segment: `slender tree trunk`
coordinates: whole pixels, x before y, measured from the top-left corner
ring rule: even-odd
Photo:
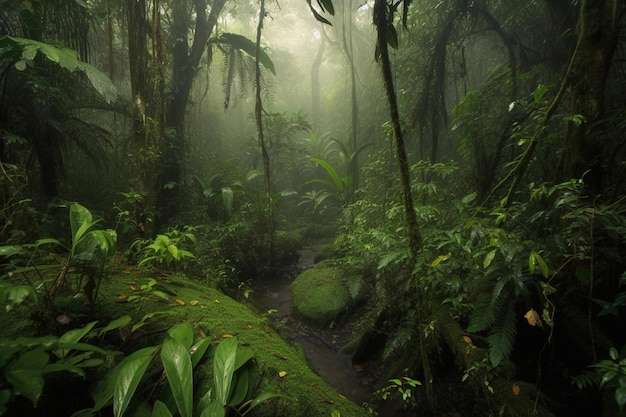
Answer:
[[[315,59],[312,65],[311,72],[312,103],[312,108],[311,115],[314,128],[318,127],[320,123],[320,86],[319,73],[324,53],[326,42],[322,36],[320,42]]]
[[[389,20],[386,0],[375,0],[374,7],[374,21],[377,31],[377,45],[378,57],[380,61],[383,79],[389,107],[390,116],[393,127],[396,149],[396,154],[399,165],[405,214],[407,226],[411,260],[410,266],[411,270],[409,290],[414,292],[415,309],[420,327],[423,322],[423,312],[427,304],[418,278],[413,275],[416,266],[417,256],[421,246],[421,234],[418,226],[411,189],[409,165],[404,142],[392,73],[388,50],[387,37],[388,26],[392,24]],[[416,329],[419,340],[419,349],[427,394],[429,400],[433,401],[432,388],[433,381],[431,367],[429,362],[427,346],[422,328]]]
[[[260,52],[261,38],[265,13],[265,0],[260,0],[260,4],[259,19],[257,27],[256,40],[255,75],[255,90],[256,95],[255,104],[255,115],[257,127],[258,142],[261,148],[264,172],[266,194],[265,199],[267,206],[267,213],[266,217],[268,238],[267,242],[268,254],[267,267],[271,265],[274,259],[274,222],[272,192],[272,179],[269,153],[265,139],[263,127],[263,111],[261,93]]]

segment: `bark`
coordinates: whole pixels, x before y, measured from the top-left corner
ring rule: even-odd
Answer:
[[[167,127],[173,128],[174,134],[166,136],[163,157],[164,167],[158,179],[157,189],[159,193],[158,202],[161,212],[156,226],[162,226],[168,223],[180,211],[181,187],[183,180],[183,162],[186,150],[185,139],[185,117],[189,101],[189,97],[200,61],[206,49],[209,38],[215,27],[219,15],[222,11],[227,0],[215,0],[208,15],[207,10],[208,0],[177,0],[173,2],[172,17],[172,36],[176,41],[172,53],[173,66],[172,81],[172,99],[166,106],[165,123]],[[188,43],[190,15],[189,8],[192,3],[196,17],[192,45]]]
[[[570,88],[569,105],[571,115],[582,115],[586,121],[580,124],[570,122],[567,129],[566,144],[563,160],[563,179],[584,177],[586,186],[592,195],[602,194],[603,190],[603,171],[601,131],[607,128],[600,122],[604,115],[604,103],[606,84],[609,71],[617,45],[619,32],[619,21],[624,10],[624,3],[617,0],[583,0],[578,25],[578,41],[575,54],[572,58],[569,74],[569,83]]]
[[[421,246],[421,236],[415,212],[411,188],[409,165],[407,157],[392,74],[387,41],[387,34],[389,26],[393,21],[387,16],[387,5],[386,0],[376,0],[374,4],[374,23],[377,33],[377,51],[381,66],[382,73],[395,140],[397,158],[399,165],[403,198],[410,250],[410,271],[413,272],[417,261],[417,256]],[[427,352],[424,333],[421,328],[415,330],[418,334],[421,365],[423,370],[427,395],[430,401],[434,399],[432,388],[433,384],[432,372]],[[416,305],[417,317],[420,324],[424,323],[422,310],[428,307],[418,278],[411,273],[409,278],[411,281],[408,286],[409,292],[413,292]]]
[[[260,58],[261,38],[265,13],[265,0],[260,0],[259,20],[257,26],[256,41],[255,74],[255,116],[257,127],[258,142],[261,148],[264,172],[267,212],[267,232],[268,236],[267,245],[268,252],[267,267],[271,265],[275,257],[274,244],[274,222],[272,192],[272,180],[270,160],[268,149],[265,139],[263,125],[263,110],[261,94],[261,81]]]

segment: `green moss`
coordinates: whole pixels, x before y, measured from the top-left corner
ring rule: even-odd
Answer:
[[[294,309],[306,320],[318,324],[327,324],[338,319],[341,315],[360,301],[364,293],[363,281],[360,276],[350,273],[329,261],[325,261],[318,264],[313,268],[305,271],[296,278],[291,286]]]
[[[240,344],[253,351],[260,378],[255,395],[261,392],[273,392],[283,394],[284,398],[271,400],[254,410],[253,416],[330,416],[334,409],[347,416],[367,416],[366,411],[343,397],[310,369],[302,352],[285,341],[269,326],[267,320],[257,314],[248,306],[237,302],[214,289],[207,287],[184,276],[173,276],[165,278],[155,278],[147,271],[137,268],[110,271],[108,278],[102,282],[95,318],[99,320],[98,326],[105,326],[109,321],[127,314],[133,318],[131,325],[145,319],[145,325],[135,332],[126,335],[123,345],[126,354],[142,347],[161,343],[168,329],[175,324],[184,321],[192,324],[196,338],[209,337],[217,343],[230,335],[237,336]],[[211,376],[212,364],[208,360],[196,373],[198,395],[207,389]],[[72,311],[73,319],[72,325],[78,326],[88,319],[77,311]],[[156,279],[156,284],[149,290],[140,290],[151,279]],[[156,290],[168,295],[166,300],[156,295]],[[76,306],[86,304],[76,299]],[[133,296],[139,296],[132,301],[127,301]],[[286,372],[282,378],[280,372]],[[112,340],[118,336],[111,335]],[[115,341],[109,340],[111,346]]]

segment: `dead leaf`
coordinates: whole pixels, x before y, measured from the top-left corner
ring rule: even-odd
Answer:
[[[180,305],[184,305],[183,306],[186,304],[185,301],[184,301],[180,299],[176,299],[175,301]]]
[[[224,334],[223,333],[222,338],[230,338],[235,337],[231,334]]]
[[[512,386],[512,390],[514,394],[514,395],[518,396],[520,392],[520,386],[516,383],[515,382]]]
[[[463,336],[462,338],[464,342],[470,346],[471,347],[476,347],[473,344],[472,339],[468,336]]]
[[[524,318],[526,318],[530,326],[537,326],[541,328],[543,328],[543,326],[542,321],[540,316],[535,310],[531,308],[525,315]]]
[[[202,338],[206,338],[206,335],[204,331],[202,330],[200,330],[199,333],[201,337]]]
[[[287,374],[287,372],[285,371],[280,371],[278,374],[280,378],[284,378]]]
[[[193,306],[194,306],[198,304],[200,302],[197,300],[193,300],[188,303]]]
[[[125,300],[129,297],[125,294],[121,294],[118,296],[118,300]]]
[[[131,284],[130,287],[131,290],[134,291],[138,291],[138,289],[135,285]]]

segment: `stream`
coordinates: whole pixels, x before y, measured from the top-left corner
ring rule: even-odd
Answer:
[[[299,260],[292,270],[288,270],[278,274],[272,279],[266,280],[255,288],[251,298],[261,313],[270,310],[277,310],[272,316],[274,320],[282,322],[293,331],[292,341],[300,344],[308,360],[310,367],[322,377],[342,395],[359,405],[370,400],[371,395],[376,389],[373,378],[361,369],[356,369],[352,365],[350,356],[340,352],[341,344],[336,342],[338,335],[334,334],[332,330],[324,328],[313,328],[301,322],[292,313],[292,307],[290,287],[291,283],[299,273],[313,266],[316,251],[312,248],[306,248],[299,251],[300,256]]]

